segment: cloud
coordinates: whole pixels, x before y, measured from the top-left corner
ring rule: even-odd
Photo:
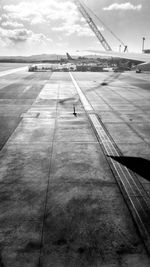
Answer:
[[[65,32],[67,36],[69,36],[73,34],[75,34],[81,37],[84,36],[91,37],[95,36],[93,32],[89,27],[88,25],[71,24],[64,23],[62,26],[54,27],[52,29],[53,31],[64,32]],[[103,31],[104,30],[103,27],[98,27],[100,31]]]
[[[46,21],[43,17],[39,15],[40,16],[36,16],[32,19],[31,20],[30,22],[32,26],[33,25],[42,24],[46,22]]]
[[[6,42],[2,39],[0,37],[0,44],[1,48],[7,48],[8,47]]]
[[[43,34],[37,34],[30,30],[24,29],[26,28],[11,30],[13,29],[8,29],[0,28],[0,39],[4,41],[8,46],[14,43],[14,44],[28,42],[39,43],[37,44],[48,42],[52,42],[52,40],[48,38]]]
[[[46,37],[44,34],[40,33],[36,34],[38,33],[33,33],[32,31],[32,34],[30,36],[29,41],[34,43],[37,44],[37,43],[42,44],[47,44],[47,45],[53,42],[51,38]]]
[[[63,26],[53,27],[52,30],[58,32],[56,31],[61,32],[65,32],[67,36],[69,36],[73,34],[77,34],[79,36],[93,36],[93,32],[90,30],[88,26],[82,27],[81,25],[77,24],[70,24],[64,23],[66,24],[61,25]]]
[[[22,42],[27,41],[30,37],[31,35],[32,37],[32,32],[26,29],[22,29],[18,30],[16,29],[12,31],[10,30],[8,30],[8,36],[7,36],[11,41],[16,42]]]
[[[13,30],[0,28],[0,38],[7,41],[18,42],[26,41],[32,34],[32,32],[26,29],[17,29]]]
[[[45,1],[38,2],[36,3],[32,1],[30,2],[20,2],[19,4],[13,5],[4,5],[3,10],[13,19],[15,19],[25,21],[29,21],[34,24],[42,23],[48,20],[56,20],[60,19],[65,20],[75,20],[78,16],[78,14],[76,6],[71,2],[67,1],[63,2],[58,0],[43,0]]]
[[[142,6],[141,4],[137,5],[134,5],[129,2],[125,2],[127,3],[123,3],[121,4],[115,3],[107,7],[105,7],[102,9],[106,11],[117,10],[139,10],[137,11],[141,10]]]
[[[55,31],[63,32],[67,35],[71,35],[72,33],[76,33],[80,36],[82,35],[86,36],[90,36],[93,35],[89,29],[88,28],[84,19],[81,20],[81,16],[76,6],[73,2],[66,0],[68,1],[58,0],[45,0],[43,1],[37,1],[36,3],[32,1],[30,2],[20,2],[19,4],[13,5],[6,5],[2,8],[5,12],[5,14],[3,14],[5,21],[23,23],[30,23],[30,25],[43,24],[57,24],[62,25],[57,27],[53,26],[52,25],[52,30]]]
[[[49,26],[49,35],[54,37],[57,44],[59,37],[65,36],[68,42],[68,36],[75,35],[78,37],[93,37],[94,35],[92,31],[89,27],[86,22],[82,17],[76,6],[73,1],[67,0],[45,0],[41,1],[35,0],[30,1],[21,1],[16,4],[8,4],[3,6],[2,22],[2,26],[5,30],[9,30],[9,32],[3,32],[3,37],[5,34],[5,42],[19,45],[20,43],[23,47],[23,43],[29,43],[33,45],[37,44],[36,51],[40,44],[47,45],[51,48],[50,43],[53,45],[51,39],[40,33],[33,33],[33,29],[35,29],[35,25],[42,26],[36,28],[36,32],[39,29],[47,32]],[[10,31],[14,28],[14,32]],[[56,44],[54,48],[56,48]]]
[[[14,21],[15,22],[11,21],[4,21],[6,22],[2,22],[1,25],[2,27],[7,28],[22,28],[25,26],[21,23],[16,22]]]

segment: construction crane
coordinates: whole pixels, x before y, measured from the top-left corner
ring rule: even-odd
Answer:
[[[83,16],[91,29],[95,34],[103,47],[106,51],[112,51],[111,47],[110,46],[100,31],[96,25],[93,21],[89,14],[88,13],[85,9],[84,7],[79,0],[76,0],[74,1],[78,8],[80,12]]]
[[[110,46],[98,28],[86,10],[83,5],[79,0],[74,0],[74,1],[80,12],[85,19],[88,24],[93,32],[94,32],[96,36],[105,50],[108,51],[112,51],[111,47]],[[128,51],[128,49],[127,45],[126,45],[113,33],[111,29],[102,22],[102,20],[95,15],[94,12],[91,11],[93,14],[103,25],[120,43],[124,46],[124,52]],[[89,7],[88,9],[90,10]]]

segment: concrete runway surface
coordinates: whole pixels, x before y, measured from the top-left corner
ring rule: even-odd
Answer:
[[[131,72],[121,74],[112,72],[104,73],[53,73],[47,72],[31,73],[23,70],[18,72],[5,75],[0,77],[0,214],[0,266],[15,267],[97,267],[101,266],[108,267],[150,267],[150,250],[149,228],[150,215],[150,126],[149,122],[150,114],[150,74],[138,74]],[[10,65],[9,69],[18,68]],[[0,73],[3,71],[1,63]]]

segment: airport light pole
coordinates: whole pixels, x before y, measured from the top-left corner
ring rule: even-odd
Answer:
[[[142,52],[144,52],[144,47],[145,41],[145,37],[143,37],[142,41],[143,39],[142,44]]]

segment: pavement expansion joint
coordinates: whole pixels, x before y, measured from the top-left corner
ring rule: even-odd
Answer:
[[[70,74],[71,78],[74,85],[89,119],[94,130],[98,138],[100,144],[104,152],[105,156],[107,155],[108,162],[110,163],[110,166],[118,184],[121,191],[134,219],[139,230],[148,252],[150,255],[150,219],[149,221],[150,215],[150,205],[148,196],[146,192],[141,185],[139,181],[135,177],[128,169],[128,168],[119,163],[115,161],[114,157],[120,157],[119,149],[117,149],[116,145],[110,135],[106,130],[103,125],[99,117],[95,114],[93,109],[86,97],[79,86],[71,73]]]

